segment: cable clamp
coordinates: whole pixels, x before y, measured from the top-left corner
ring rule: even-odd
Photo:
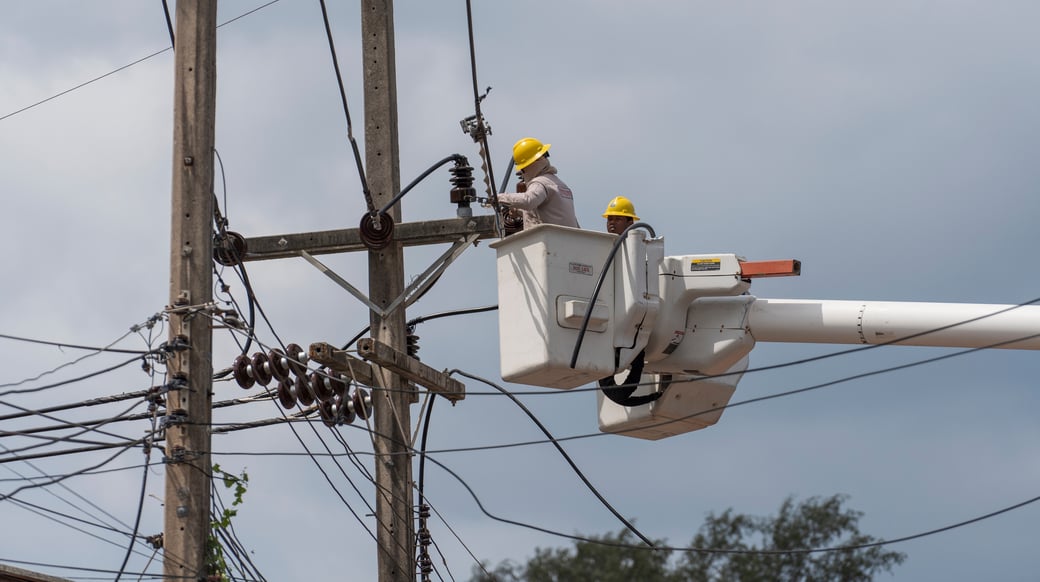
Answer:
[[[188,423],[188,416],[186,412],[182,411],[175,411],[167,414],[160,419],[160,428],[167,428],[171,426],[186,424]]]
[[[136,333],[144,329],[152,329],[156,323],[162,319],[163,315],[161,312],[153,315],[147,319],[144,323],[140,324],[136,324],[130,327],[130,331]]]
[[[159,350],[170,353],[183,351],[191,349],[191,346],[187,337],[183,335],[176,335],[171,341],[160,344]]]
[[[162,462],[165,464],[176,464],[191,461],[202,457],[202,453],[194,451],[188,451],[180,446],[176,446],[173,450],[172,455],[163,457]]]

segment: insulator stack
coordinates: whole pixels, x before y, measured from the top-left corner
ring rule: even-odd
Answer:
[[[306,366],[307,356],[297,344],[288,344],[286,353],[278,349],[273,349],[269,353],[257,352],[250,357],[244,354],[236,357],[232,367],[233,376],[240,387],[248,390],[256,384],[267,386],[274,379],[291,385],[290,372],[300,375],[306,373]]]
[[[333,426],[352,423],[358,418],[364,420],[370,418],[372,411],[372,398],[364,388],[356,387],[352,390],[350,381],[339,372],[325,368],[309,371],[307,364],[309,357],[298,344],[290,343],[285,350],[273,349],[269,353],[257,352],[251,357],[243,354],[236,358],[232,368],[233,376],[240,387],[247,389],[257,384],[264,386],[276,379],[275,397],[283,408],[310,407],[316,403],[320,417],[327,426]]]
[[[468,202],[474,198],[476,194],[476,190],[472,187],[474,182],[473,173],[473,169],[469,164],[465,157],[461,157],[449,171],[452,176],[450,182],[453,186],[450,192],[450,202],[456,203]]]
[[[418,360],[420,359],[417,354],[420,349],[419,343],[419,336],[414,331],[414,327],[409,327],[406,337],[406,354]]]
[[[433,571],[433,563],[431,558],[428,553],[421,553],[418,558],[417,562],[423,577],[422,582],[428,582],[431,580],[430,575]]]
[[[427,521],[430,515],[430,509],[428,505],[424,503],[419,506],[419,528],[417,534],[417,538],[419,549],[419,554],[417,560],[417,564],[422,575],[422,582],[428,582],[433,569],[433,563],[429,553],[429,547],[432,543],[432,536],[427,527]]]

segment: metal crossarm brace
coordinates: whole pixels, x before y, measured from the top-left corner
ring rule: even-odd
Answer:
[[[373,302],[358,289],[311,255],[306,251],[298,251],[301,256],[335,282],[353,295],[381,317],[385,317],[404,303],[406,307],[411,305],[430,286],[435,282],[441,273],[465,251],[467,247],[478,238],[479,234],[473,233],[458,241],[403,291],[387,308],[383,309]]]
[[[358,341],[358,352],[361,357],[387,369],[411,381],[443,396],[454,403],[465,398],[465,385],[444,373],[422,363],[418,360],[371,338],[364,338]]]

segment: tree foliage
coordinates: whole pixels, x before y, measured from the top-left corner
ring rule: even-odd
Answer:
[[[777,581],[820,582],[826,581],[861,582],[873,580],[876,574],[890,571],[906,559],[905,554],[876,546],[830,551],[805,551],[827,548],[861,546],[875,542],[876,538],[860,533],[858,523],[863,513],[844,507],[847,497],[836,495],[826,498],[814,497],[796,504],[792,497],[785,499],[775,516],[761,517],[736,514],[730,509],[720,514],[710,513],[688,546],[699,550],[684,551],[672,562],[670,550],[651,550],[638,541],[628,530],[575,542],[572,548],[535,549],[535,554],[525,565],[506,560],[490,571],[486,566],[474,568],[470,582],[573,582],[586,581],[617,582],[637,580],[644,582],[773,582]],[[664,540],[654,540],[657,547],[667,546]]]

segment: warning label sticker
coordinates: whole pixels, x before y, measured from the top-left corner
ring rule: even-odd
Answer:
[[[713,271],[717,271],[721,269],[721,258],[699,258],[697,259],[692,259],[690,266],[692,272]]]

